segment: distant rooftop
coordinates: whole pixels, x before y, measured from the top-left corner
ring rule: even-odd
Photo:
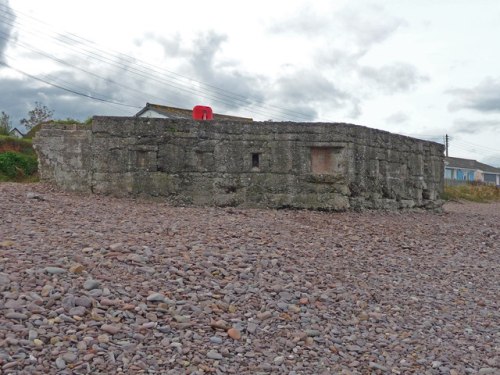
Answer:
[[[500,173],[500,168],[498,168],[479,162],[475,160],[467,159],[452,157],[445,157],[445,166],[451,168],[463,168],[467,169],[480,170],[484,172]]]
[[[141,117],[141,115],[150,110],[154,111],[166,117],[171,118],[188,119],[192,119],[192,109],[186,109],[155,104],[147,103],[146,102],[146,106],[137,113],[134,117]],[[254,119],[228,115],[213,113],[214,120],[222,120],[245,121],[250,122]]]

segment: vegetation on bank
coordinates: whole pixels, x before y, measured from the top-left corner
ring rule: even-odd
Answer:
[[[4,136],[0,136],[0,181],[33,182],[38,180],[37,170],[38,168],[38,163],[36,154],[32,146],[31,140],[27,139],[19,139],[14,137]]]
[[[468,201],[484,203],[493,202],[500,202],[500,188],[493,185],[471,183],[467,184],[455,186],[445,186],[443,198],[446,200],[453,200],[457,201],[464,200]]]

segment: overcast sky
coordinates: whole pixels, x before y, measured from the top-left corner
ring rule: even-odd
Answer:
[[[0,0],[0,61],[7,65],[0,65],[0,110],[9,113],[15,127],[37,100],[55,111],[54,117],[84,119],[94,115],[134,115],[146,102],[189,108],[197,104],[211,105],[215,112],[252,117],[257,120],[274,120],[347,122],[439,141],[450,134],[450,156],[470,158],[500,166],[500,0],[413,0],[357,1],[327,0],[250,1],[201,0],[128,2],[122,1]]]

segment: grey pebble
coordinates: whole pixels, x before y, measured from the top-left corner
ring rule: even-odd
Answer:
[[[211,338],[209,339],[211,343],[220,344],[224,341],[223,340],[221,337],[217,336],[211,336],[213,337],[209,337]]]
[[[66,364],[65,360],[61,357],[58,357],[55,362],[57,368],[62,370],[66,368]]]
[[[45,267],[44,270],[46,273],[53,274],[60,274],[68,272],[66,270],[66,269],[58,267],[52,267],[48,266],[50,267]]]
[[[83,287],[84,289],[89,291],[92,290],[100,288],[101,283],[97,280],[91,279],[89,279],[84,282]]]
[[[212,350],[211,350],[207,352],[207,357],[210,359],[219,360],[223,359],[223,358],[222,354],[221,354],[216,351]]]

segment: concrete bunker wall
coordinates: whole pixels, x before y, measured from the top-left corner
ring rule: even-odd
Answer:
[[[143,195],[165,197],[175,203],[202,205],[259,207],[285,207],[336,210],[355,208],[391,208],[432,207],[438,203],[443,186],[443,145],[415,139],[356,125],[324,123],[296,123],[204,121],[111,117],[95,117],[91,126],[46,125],[37,135],[34,143],[39,156],[41,179],[54,182],[65,189],[123,196]]]

